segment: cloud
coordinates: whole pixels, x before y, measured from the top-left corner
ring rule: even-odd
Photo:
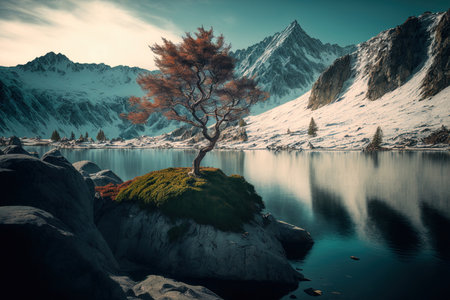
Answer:
[[[161,42],[162,36],[172,41],[179,41],[181,30],[167,20],[161,20],[159,16],[148,20],[160,20],[157,26],[137,17],[134,13],[123,8],[119,5],[103,1],[95,1],[93,2],[73,2],[65,7],[50,6],[42,4],[16,7],[8,6],[2,7],[3,11],[16,11],[15,17],[4,18],[0,19],[0,66],[11,66],[25,63],[50,51],[61,52],[74,61],[79,62],[105,63],[112,66],[121,65],[136,66],[154,70],[153,54],[147,46]],[[26,16],[25,20],[19,16]]]

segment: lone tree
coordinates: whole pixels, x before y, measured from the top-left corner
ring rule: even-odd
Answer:
[[[234,77],[233,72],[235,64],[234,60],[229,54],[230,45],[225,45],[224,36],[215,37],[212,29],[206,31],[202,26],[194,36],[187,32],[181,43],[175,44],[163,38],[163,44],[156,44],[149,48],[156,54],[155,62],[161,73],[157,74],[141,74],[136,81],[147,94],[143,97],[132,97],[128,100],[135,110],[124,116],[134,123],[146,123],[151,113],[160,112],[168,119],[180,121],[199,128],[207,142],[200,150],[193,163],[190,175],[200,176],[200,163],[206,154],[214,148],[220,136],[224,123],[238,121],[248,113],[251,105],[267,99],[268,94],[260,89],[254,80],[243,77],[238,79]]]
[[[72,131],[70,136],[70,140],[75,140],[75,135],[73,131]]]
[[[375,151],[380,150],[382,149],[381,144],[382,144],[383,132],[380,126],[378,126],[372,140],[365,150],[370,151]]]
[[[60,141],[60,139],[61,139],[58,131],[56,130],[55,129],[52,133],[51,138],[51,140],[55,142]]]
[[[96,141],[100,141],[102,142],[106,140],[106,137],[102,129],[100,129],[98,133],[96,139],[98,140]]]
[[[309,126],[308,131],[308,135],[312,136],[316,136],[317,134],[318,127],[313,118],[312,116]]]
[[[86,141],[89,137],[88,132],[86,132],[84,137]]]

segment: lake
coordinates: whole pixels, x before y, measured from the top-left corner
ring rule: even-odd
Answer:
[[[294,267],[303,269],[302,273],[312,281],[301,282],[298,289],[282,299],[290,299],[291,294],[302,300],[311,297],[302,291],[310,287],[323,291],[322,299],[450,299],[450,152],[384,152],[376,154],[366,154],[358,152],[291,152],[247,151],[214,151],[207,154],[202,165],[221,168],[225,173],[243,175],[263,198],[267,210],[277,218],[304,228],[310,232],[316,243],[303,259],[291,262]],[[61,149],[62,154],[70,161],[89,160],[97,163],[102,169],[110,168],[124,180],[155,170],[170,167],[188,167],[196,155],[196,151],[140,149],[104,149],[82,150]],[[26,147],[43,154],[48,147]],[[349,256],[357,256],[360,260],[352,260]]]

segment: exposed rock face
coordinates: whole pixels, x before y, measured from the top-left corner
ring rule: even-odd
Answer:
[[[0,296],[4,299],[117,299],[126,299],[125,295],[118,284],[111,279],[103,270],[96,260],[95,252],[98,251],[76,235],[64,224],[48,212],[33,207],[23,206],[5,206],[0,208],[0,238],[3,242],[0,248],[0,257],[2,257],[2,278]]]
[[[10,145],[3,149],[3,153],[6,154],[19,154],[30,155],[30,153],[29,153],[20,146],[18,145]]]
[[[402,85],[425,58],[427,46],[427,36],[425,30],[421,25],[417,17],[409,17],[405,23],[390,30],[389,37],[391,42],[390,47],[379,52],[376,59],[377,63],[372,68],[369,75],[367,97],[371,100],[375,100],[381,97],[388,92],[393,90]]]
[[[423,68],[428,68],[427,60],[432,62],[422,83],[423,97],[434,95],[448,86],[450,81],[450,67],[449,16],[449,12],[433,14],[426,13],[418,17],[410,17],[401,25],[389,30],[384,31],[366,42],[359,44],[356,52],[338,59],[327,69],[322,73],[312,87],[307,107],[313,110],[345,97],[347,91],[359,91],[351,95],[352,98],[360,98],[364,97],[370,100],[376,100],[404,85]],[[435,41],[431,46],[430,42],[434,39]],[[428,52],[430,45],[432,51]]]
[[[341,92],[345,82],[350,78],[351,74],[351,55],[346,55],[338,59],[321,74],[317,81],[313,85],[307,108],[316,109],[327,104],[334,102],[338,97]]]
[[[305,244],[311,242],[309,234],[300,229],[274,225],[272,230],[266,230],[263,216],[255,216],[255,221],[244,225],[244,233],[224,232],[207,225],[199,225],[190,220],[182,220],[172,221],[161,213],[144,211],[136,205],[128,203],[110,203],[103,208],[98,219],[97,225],[110,246],[117,259],[123,263],[131,262],[152,268],[179,278],[245,281],[273,284],[291,288],[295,288],[303,276],[292,269],[286,258],[285,251],[282,244],[278,238],[292,237],[293,241],[300,240]],[[183,227],[182,234],[174,238],[170,232]]]
[[[423,91],[423,96],[424,98],[436,95],[438,93],[445,88],[450,85],[450,10],[448,10],[442,17],[436,29],[435,37],[435,41],[433,45],[433,51],[435,56],[434,60],[423,81],[422,87]]]

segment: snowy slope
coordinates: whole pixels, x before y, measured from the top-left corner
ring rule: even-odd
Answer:
[[[309,108],[311,91],[292,101],[259,115],[248,117],[246,129],[248,137],[246,142],[228,140],[221,143],[224,148],[249,148],[282,147],[306,149],[309,141],[313,146],[334,149],[360,149],[368,144],[378,125],[384,132],[384,141],[386,146],[421,146],[421,138],[443,125],[450,127],[450,87],[446,86],[435,95],[430,97],[424,97],[424,79],[432,70],[440,74],[449,74],[448,65],[441,70],[436,69],[435,62],[438,54],[443,52],[435,37],[444,34],[435,28],[448,28],[449,13],[425,14],[413,21],[418,23],[416,30],[424,33],[423,45],[425,52],[415,68],[404,76],[404,82],[398,82],[400,77],[394,77],[398,86],[389,91],[385,82],[378,81],[382,88],[382,96],[374,100],[369,99],[368,92],[371,78],[382,70],[393,67],[387,64],[392,63],[392,45],[398,32],[405,32],[403,25],[383,32],[365,43],[358,45],[358,51],[352,54],[350,76],[342,85],[336,97],[328,104],[323,104],[314,110]],[[312,116],[319,128],[317,137],[309,137],[306,132]],[[405,73],[406,68],[401,65],[395,68]],[[448,30],[440,39],[448,39]],[[381,88],[372,83],[372,91]],[[317,87],[324,89],[331,87],[329,83],[325,86]],[[407,58],[403,57],[402,62],[407,62]],[[339,74],[334,74],[330,81]],[[324,95],[331,95],[325,90]]]
[[[51,52],[24,65],[19,65],[15,67],[0,67],[0,136],[16,135],[21,136],[36,136],[49,137],[52,131],[56,129],[60,132],[61,136],[69,136],[72,130],[78,136],[87,132],[91,136],[95,136],[99,129],[103,129],[107,137],[131,137],[144,134],[160,134],[174,129],[175,125],[169,124],[165,119],[156,117],[150,126],[136,126],[120,118],[119,114],[127,111],[129,97],[134,95],[139,96],[143,94],[135,80],[139,73],[150,72],[142,69],[119,66],[112,68],[103,64],[85,64],[73,63],[64,55]]]
[[[259,43],[251,46],[246,49],[238,50],[231,55],[237,59],[236,70],[237,76],[242,76],[255,77],[262,88],[266,91],[270,93],[270,98],[262,105],[252,108],[252,114],[259,113],[265,111],[295,98],[309,90],[314,82],[326,67],[332,64],[335,59],[345,54],[352,52],[356,49],[354,46],[342,47],[337,45],[323,44],[320,40],[312,38],[304,31],[296,21],[295,21],[282,31],[266,38]]]

